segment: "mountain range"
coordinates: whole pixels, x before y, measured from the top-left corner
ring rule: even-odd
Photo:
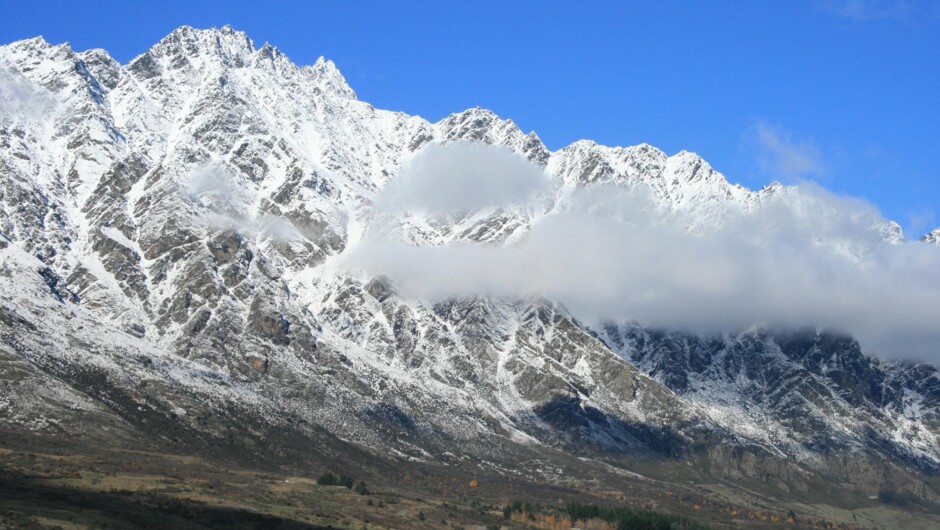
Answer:
[[[272,45],[259,46],[231,27],[205,30],[181,27],[123,66],[103,50],[78,51],[37,38],[0,46],[0,430],[17,435],[125,444],[315,462],[355,455],[377,466],[429,466],[433,469],[468,469],[554,484],[608,485],[628,479],[699,487],[713,496],[738,495],[804,507],[818,503],[822,491],[833,505],[885,504],[928,514],[940,511],[940,374],[933,364],[883,359],[867,354],[852,336],[827,329],[754,327],[710,333],[685,331],[626,319],[590,320],[553,297],[472,293],[428,298],[413,296],[395,277],[343,267],[345,257],[376,238],[413,246],[482,245],[504,249],[519,245],[540,219],[572,207],[582,190],[644,189],[655,212],[680,218],[690,234],[719,229],[736,216],[780,205],[798,211],[807,199],[797,188],[774,183],[756,191],[732,184],[695,153],[668,155],[652,146],[608,147],[585,140],[552,152],[535,135],[483,108],[468,109],[435,123],[361,102],[333,63],[322,58],[311,66],[297,66]],[[417,155],[448,146],[510,154],[546,175],[549,188],[539,200],[434,214],[388,212],[382,201]],[[872,218],[869,239],[852,254],[905,241],[898,224]],[[940,242],[938,229],[923,237],[924,244]]]

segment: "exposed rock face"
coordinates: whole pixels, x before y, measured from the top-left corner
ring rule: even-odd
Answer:
[[[552,153],[532,134],[484,109],[471,109],[435,123],[361,103],[330,60],[299,68],[273,46],[256,47],[247,36],[230,28],[202,30],[182,27],[124,66],[99,49],[80,53],[36,39],[0,47],[0,352],[0,423],[6,428],[98,436],[104,427],[115,436],[210,439],[278,432],[311,439],[325,432],[402,457],[447,463],[472,458],[515,472],[514,463],[550,448],[623,466],[650,459],[695,464],[695,474],[712,479],[752,479],[794,494],[809,491],[814,480],[833,480],[863,495],[895,490],[934,503],[938,494],[922,477],[940,471],[940,376],[933,366],[881,362],[864,356],[853,339],[829,333],[755,331],[728,336],[700,337],[620,323],[592,330],[552,301],[465,298],[433,303],[404,299],[387,278],[357,278],[328,265],[370,230],[377,193],[398,175],[404,159],[431,142],[473,141],[507,147],[545,170],[558,186],[557,199],[540,210],[483,211],[422,223],[403,220],[394,229],[408,242],[476,241],[503,244],[519,239],[539,216],[564,205],[567,190],[599,184],[648,187],[658,208],[688,213],[692,230],[717,225],[733,213],[788,199],[789,189],[776,183],[757,192],[733,185],[692,152],[669,156],[648,145],[614,149],[583,141]],[[901,238],[897,225],[880,226],[885,242]]]
[[[940,244],[940,226],[922,237],[921,241],[934,244]]]

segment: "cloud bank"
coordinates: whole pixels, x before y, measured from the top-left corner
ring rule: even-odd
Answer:
[[[724,225],[693,234],[687,230],[688,220],[680,213],[658,211],[646,190],[599,186],[581,189],[536,220],[525,237],[511,245],[499,246],[471,243],[418,246],[388,239],[368,237],[344,255],[344,266],[371,275],[388,275],[407,296],[429,300],[463,296],[545,297],[564,303],[574,315],[588,322],[628,321],[701,333],[734,332],[756,325],[789,328],[807,326],[833,328],[854,334],[868,352],[940,361],[940,247],[913,242],[894,245],[883,243],[883,217],[873,206],[861,200],[838,197],[811,185],[787,190],[752,212],[738,211]],[[466,185],[438,176],[452,169],[457,175],[473,176],[472,149],[459,148],[451,162],[448,158],[449,148],[438,146],[430,156],[437,157],[432,172],[411,177],[409,200],[430,196],[428,207],[445,205]],[[512,182],[500,182],[469,202],[478,205],[503,205],[547,193],[529,171],[517,174],[518,161],[506,157],[502,168],[492,167],[494,158],[479,166]],[[403,175],[427,170],[427,166],[403,168]]]
[[[386,213],[409,213],[444,215],[471,211],[494,205],[500,206],[527,201],[550,190],[551,182],[541,169],[507,148],[479,143],[458,142],[447,144],[431,143],[403,163],[400,176],[381,191],[375,202],[377,209]]]

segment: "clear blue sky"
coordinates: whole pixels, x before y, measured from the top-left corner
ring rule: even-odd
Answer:
[[[124,63],[182,24],[203,28],[228,24],[247,32],[257,45],[269,40],[299,64],[311,64],[320,54],[335,61],[361,99],[380,107],[436,119],[479,104],[517,122],[524,130],[535,130],[552,150],[584,137],[609,145],[652,144],[671,154],[683,149],[697,152],[731,180],[754,188],[776,179],[788,182],[812,180],[835,192],[868,198],[903,226],[911,238],[940,223],[940,0],[699,1],[679,2],[449,2],[258,2],[30,2],[0,0],[0,43],[41,35],[51,42],[70,41],[76,50],[103,47]]]

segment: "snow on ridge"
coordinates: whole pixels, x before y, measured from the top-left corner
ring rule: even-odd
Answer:
[[[706,421],[785,452],[804,451],[776,425],[761,434],[764,411],[748,411],[744,422],[734,421],[741,411],[731,387],[713,386],[691,396],[677,395],[611,358],[612,354],[571,323],[564,311],[539,313],[494,300],[431,305],[401,299],[383,285],[345,276],[327,267],[369,233],[377,194],[397,176],[405,159],[431,142],[475,141],[502,146],[545,168],[563,187],[647,185],[663,208],[682,209],[704,224],[720,221],[726,208],[753,209],[770,200],[785,200],[790,190],[776,183],[756,192],[730,183],[699,156],[685,151],[669,156],[652,146],[606,147],[585,139],[552,152],[537,137],[488,110],[475,107],[432,123],[419,117],[376,109],[358,99],[333,62],[321,58],[312,66],[298,67],[271,45],[257,49],[247,35],[227,27],[205,31],[183,26],[125,65],[111,65],[105,51],[72,52],[37,39],[0,47],[0,58],[35,68],[26,76],[69,88],[54,95],[77,103],[75,122],[96,124],[84,130],[24,132],[22,158],[0,153],[23,181],[37,185],[22,194],[49,199],[33,218],[4,203],[3,215],[33,232],[8,244],[29,256],[29,264],[53,266],[84,296],[81,311],[103,316],[90,301],[121,300],[128,317],[107,320],[121,340],[137,347],[144,342],[168,358],[197,359],[170,372],[180,384],[206,389],[219,373],[252,403],[258,387],[243,383],[259,377],[280,377],[326,402],[318,410],[297,409],[349,439],[376,440],[358,414],[384,399],[423,421],[451,422],[443,427],[459,433],[461,417],[495,419],[516,441],[535,442],[526,414],[541,401],[562,393],[637,421],[662,421],[673,413],[687,419],[698,409]],[[565,198],[561,190],[555,202],[543,207],[480,211],[454,219],[407,219],[400,228],[409,242],[479,241],[498,244],[519,240],[529,224]],[[302,236],[286,240],[250,236],[251,230],[236,225],[214,226],[194,222],[216,212],[217,204],[237,205],[241,219],[281,219]],[[222,203],[199,202],[181,191],[196,172],[217,170],[222,175],[213,191]],[[896,432],[900,444],[915,443],[933,456],[937,448],[912,437],[921,421],[921,401],[912,397]],[[113,199],[121,214],[107,224],[87,213],[104,199]],[[342,398],[321,395],[319,386],[349,376]],[[446,397],[439,409],[422,410],[406,400],[409,392],[429,402]],[[109,171],[138,154],[142,168]],[[603,371],[612,367],[623,370],[621,379],[606,383]],[[88,76],[78,76],[75,61],[88,62]],[[93,80],[103,87],[95,99],[88,94]],[[34,177],[33,167],[47,168],[48,176]]]
[[[936,244],[940,244],[940,227],[938,227],[921,237],[921,241],[928,243]]]

